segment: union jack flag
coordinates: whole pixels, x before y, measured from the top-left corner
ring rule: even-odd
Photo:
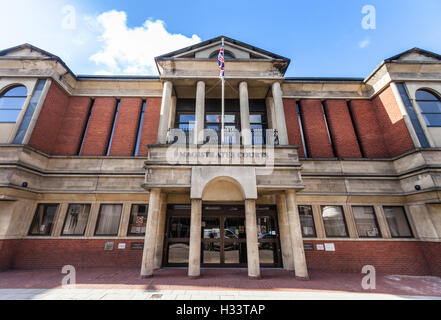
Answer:
[[[218,63],[220,71],[220,78],[224,79],[225,64],[224,57],[224,46],[222,46],[219,53],[218,58]]]

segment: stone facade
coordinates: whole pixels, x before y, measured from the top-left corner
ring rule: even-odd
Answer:
[[[374,265],[379,272],[439,276],[441,268],[441,147],[438,127],[427,125],[416,100],[416,91],[423,88],[441,96],[441,56],[417,48],[386,60],[366,79],[311,79],[285,78],[285,72],[291,60],[225,37],[225,48],[237,58],[227,62],[227,99],[237,99],[238,124],[242,130],[242,145],[234,146],[205,144],[199,132],[206,126],[207,99],[221,99],[216,62],[207,58],[220,49],[221,37],[156,58],[160,77],[78,77],[58,58],[30,45],[24,45],[0,52],[0,98],[11,86],[24,85],[29,95],[15,123],[0,123],[0,269],[17,268],[59,268],[68,263],[77,267],[140,266],[141,276],[153,276],[154,270],[166,264],[164,243],[169,226],[166,220],[171,206],[187,206],[191,226],[188,238],[188,255],[189,277],[201,276],[201,234],[206,205],[233,205],[243,207],[249,277],[259,278],[261,265],[259,253],[261,241],[256,218],[262,205],[277,208],[277,242],[280,246],[280,266],[294,271],[298,279],[308,280],[308,268],[360,273],[363,265]],[[278,134],[278,145],[252,146],[249,133],[253,99],[264,101],[267,128]],[[67,213],[71,204],[89,204],[90,210],[83,235],[62,235]],[[170,130],[179,127],[179,113],[195,115],[195,144],[169,144]],[[29,233],[37,209],[42,204],[57,204],[49,234],[36,236]],[[122,206],[117,227],[114,235],[95,235],[102,208],[105,204]],[[355,210],[359,206],[371,207],[379,232],[377,237],[363,237]],[[328,206],[340,208],[346,231],[346,237],[330,236],[324,209]],[[147,233],[133,236],[129,233],[132,205],[148,205],[147,220],[143,222]],[[21,143],[14,142],[33,97],[37,80],[46,80]],[[402,208],[411,236],[401,237],[391,224],[390,207]],[[305,218],[302,206],[310,207],[315,234],[311,237],[302,234]],[[194,111],[184,111],[178,108],[180,99],[194,99]],[[430,145],[423,148],[422,133]],[[104,250],[108,242],[113,244],[113,250]],[[404,85],[407,97],[396,86]],[[408,113],[409,107],[414,109],[417,118]],[[415,123],[422,125],[421,133]]]

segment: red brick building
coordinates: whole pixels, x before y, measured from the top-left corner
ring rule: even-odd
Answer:
[[[259,277],[262,268],[276,267],[294,270],[298,278],[308,278],[308,268],[358,273],[366,265],[373,265],[378,272],[441,276],[441,55],[415,48],[385,60],[365,79],[331,78],[289,78],[284,76],[291,60],[226,37],[220,37],[155,58],[160,76],[77,76],[56,56],[27,44],[0,51],[0,269],[60,268],[65,265],[80,267],[140,267],[142,276],[151,276],[157,268],[188,265],[190,276],[199,276],[201,267],[248,267],[250,277]],[[225,42],[226,78],[222,104],[222,86],[216,60],[223,38]]]

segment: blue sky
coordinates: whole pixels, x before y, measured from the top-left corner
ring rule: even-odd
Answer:
[[[153,57],[160,54],[215,37],[222,34],[287,57],[293,60],[286,76],[301,77],[367,77],[382,60],[416,46],[441,54],[441,0],[416,1],[412,0],[360,0],[258,1],[163,1],[103,0],[97,1],[69,0],[18,0],[8,3],[9,10],[0,11],[0,27],[4,30],[15,30],[0,37],[0,49],[27,42],[60,56],[76,74],[154,74]],[[366,5],[372,5],[376,11],[376,29],[362,29],[362,8]]]

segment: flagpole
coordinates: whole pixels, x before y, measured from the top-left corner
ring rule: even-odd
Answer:
[[[221,139],[222,145],[223,145],[225,141],[224,140],[225,119],[225,76],[223,76],[222,79],[222,124],[221,135]],[[222,38],[222,49],[224,46],[224,38]]]

